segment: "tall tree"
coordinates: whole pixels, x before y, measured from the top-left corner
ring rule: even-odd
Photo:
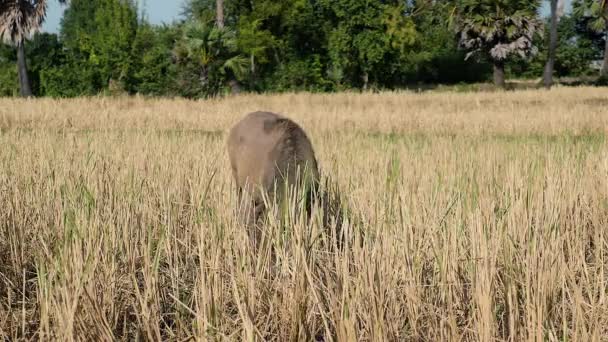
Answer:
[[[70,0],[70,6],[66,9],[61,24],[61,37],[73,60],[77,60],[94,71],[103,88],[116,85],[120,90],[129,90],[133,71],[132,66],[135,56],[140,53],[132,49],[137,32],[138,24],[136,3],[132,0]]]
[[[339,82],[341,77],[349,78],[356,83],[360,83],[362,88],[366,90],[371,82],[378,82],[379,77],[391,74],[393,70],[388,69],[403,51],[407,47],[414,43],[416,39],[416,32],[415,25],[411,17],[406,15],[406,7],[398,1],[374,2],[376,1],[363,2],[356,0],[323,0],[322,2],[338,23],[329,34],[328,45],[333,72],[338,76],[335,82]],[[359,82],[355,81],[358,75]]]
[[[537,15],[540,4],[539,0],[458,0],[454,8],[456,14],[455,27],[460,47],[468,51],[466,58],[478,52],[485,54],[492,62],[494,66],[494,84],[501,87],[505,87],[505,63],[511,55],[528,56],[538,51],[532,41],[536,33],[543,29],[542,24]]]
[[[560,7],[563,12],[563,0],[549,0],[550,2],[551,13],[550,30],[548,53],[544,71],[543,80],[544,86],[548,89],[552,86],[553,82],[553,74],[557,47],[558,37],[558,23],[560,15]]]
[[[218,28],[223,29],[224,27],[224,1],[222,0],[216,0],[216,24]]]
[[[60,39],[67,48],[73,50],[78,49],[83,45],[83,41],[87,40],[86,37],[92,36],[96,30],[97,26],[94,19],[97,11],[100,6],[100,2],[95,0],[91,1],[87,0],[71,0],[69,5],[65,11],[60,23]]]
[[[0,3],[0,38],[15,46],[17,50],[17,66],[19,78],[20,90],[20,95],[24,97],[28,97],[32,95],[31,86],[28,77],[24,43],[31,33],[39,29],[44,21],[48,4],[46,0],[2,0]],[[64,0],[59,0],[60,3],[64,3]]]
[[[168,25],[164,24],[159,26],[152,25],[144,21],[140,24],[132,49],[135,53],[133,54],[132,67],[134,71],[133,76],[133,81],[130,88],[130,92],[158,96],[175,94],[176,89],[173,89],[173,81],[175,74],[175,66],[172,62],[172,49],[175,41],[179,38],[180,31],[176,25]]]
[[[581,0],[573,2],[573,9],[576,15],[580,17],[590,17],[589,26],[590,28],[597,32],[603,32],[605,36],[605,43],[603,60],[600,72],[600,77],[608,77],[608,0]]]

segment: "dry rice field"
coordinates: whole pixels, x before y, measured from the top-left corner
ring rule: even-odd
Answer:
[[[0,340],[104,340],[445,341],[608,341],[608,96],[602,88],[557,88],[552,90],[482,93],[423,93],[246,95],[213,101],[101,97],[66,100],[40,99],[0,99]],[[225,147],[226,131],[248,111],[273,110],[293,118],[308,132],[317,154],[322,174],[337,184],[349,214],[341,229],[355,241],[345,249],[335,248],[335,235],[294,218],[285,226],[273,221],[265,227],[270,243],[258,252],[252,251],[232,212],[236,199]]]

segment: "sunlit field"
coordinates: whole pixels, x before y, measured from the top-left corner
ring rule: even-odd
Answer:
[[[0,99],[0,340],[130,340],[421,341],[608,341],[608,98],[605,88],[558,88],[548,91],[465,93],[294,94],[238,97],[207,101],[131,98],[44,99],[30,100]],[[264,228],[270,242],[254,252],[233,214],[236,196],[225,145],[228,129],[248,111],[269,110],[285,114],[300,124],[312,139],[322,174],[336,184],[348,214],[341,229],[352,241],[343,250],[336,247],[334,232],[295,218],[286,226],[271,220]]]

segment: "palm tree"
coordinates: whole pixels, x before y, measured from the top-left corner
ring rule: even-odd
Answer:
[[[480,52],[489,57],[494,66],[494,84],[501,87],[505,87],[505,72],[504,68],[506,60],[513,54],[525,57],[538,51],[533,44],[533,37],[543,29],[542,24],[537,15],[537,11],[540,4],[540,0],[459,0],[454,8],[455,18],[455,27],[460,47],[468,51],[466,58],[476,53]]]
[[[235,33],[231,30],[227,28],[221,28],[214,26],[202,21],[194,20],[184,25],[182,36],[174,48],[174,55],[177,62],[183,64],[192,63],[196,67],[201,88],[211,95],[224,85],[222,83],[231,78],[241,79],[247,73],[248,67],[248,60],[239,54]]]
[[[38,30],[44,21],[48,3],[46,0],[0,0],[0,38],[5,41],[15,46],[17,50],[17,63],[21,96],[28,97],[32,95],[32,93],[27,72],[27,68],[24,45],[25,41],[30,35],[34,31]],[[66,0],[59,0],[63,4]]]
[[[605,46],[602,66],[600,73],[600,77],[608,77],[608,0],[580,0],[573,3],[573,8],[575,15],[589,17],[593,19],[589,22],[589,27],[596,32],[604,32],[605,36]]]

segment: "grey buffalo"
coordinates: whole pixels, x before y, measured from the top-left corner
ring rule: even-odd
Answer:
[[[247,228],[254,246],[260,242],[259,221],[268,209],[266,203],[287,204],[293,199],[306,201],[303,206],[301,201],[295,204],[296,209],[305,208],[309,216],[312,198],[318,189],[319,181],[319,171],[312,144],[303,129],[289,118],[274,113],[257,111],[249,113],[230,130],[227,142],[227,146],[232,173],[238,190],[238,214],[241,221]],[[285,196],[287,194],[295,195],[295,197]]]

